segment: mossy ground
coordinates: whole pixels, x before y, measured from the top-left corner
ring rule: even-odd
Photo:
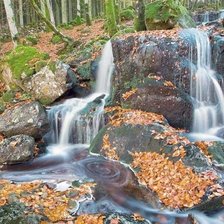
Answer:
[[[25,72],[26,76],[31,76],[34,72],[34,66],[36,62],[41,60],[45,60],[48,58],[48,54],[44,53],[40,53],[37,49],[33,47],[20,45],[21,46],[18,46],[7,55],[4,60],[10,67],[12,71],[13,77],[13,78],[17,79],[21,79],[21,75]]]

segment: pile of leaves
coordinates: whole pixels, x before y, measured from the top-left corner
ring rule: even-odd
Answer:
[[[119,157],[116,152],[116,148],[111,146],[109,139],[109,135],[107,133],[105,136],[104,134],[103,141],[103,145],[101,151],[101,153],[104,153],[102,154],[107,156],[105,157],[115,160],[119,160]]]
[[[111,117],[110,122],[111,125],[115,126],[119,126],[123,124],[129,124],[138,125],[136,124],[143,125],[149,125],[155,122],[160,123],[161,123],[165,122],[165,118],[161,115],[149,112],[145,112],[140,110],[124,109],[120,107],[110,107],[106,108],[106,112],[115,112],[115,114]]]
[[[219,190],[212,196],[219,195],[224,195],[224,191],[221,185],[217,186],[214,182],[217,178],[216,174],[212,172],[208,172],[197,174],[190,168],[185,166],[181,160],[174,163],[167,158],[166,158],[164,154],[161,155],[157,153],[153,152],[135,152],[131,154],[133,158],[133,163],[130,165],[134,168],[138,168],[139,171],[136,174],[140,182],[157,193],[161,201],[168,207],[177,209],[180,208],[188,208],[199,203],[206,192],[210,186],[212,190],[216,185],[216,190]]]

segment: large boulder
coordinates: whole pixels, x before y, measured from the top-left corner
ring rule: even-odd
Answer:
[[[100,154],[111,159],[122,161],[130,165],[135,171],[136,176],[138,177],[140,182],[146,185],[150,189],[157,193],[161,201],[167,206],[173,208],[191,208],[195,206],[200,210],[214,210],[223,207],[222,201],[224,197],[224,190],[220,176],[221,172],[217,171],[212,167],[212,163],[203,151],[203,148],[190,142],[181,132],[171,127],[162,116],[147,112],[136,110],[127,110],[121,109],[114,114],[110,122],[98,134],[92,143],[90,147],[91,152]]]
[[[116,38],[112,40],[115,68],[115,73],[113,77],[113,102],[117,104],[122,104],[122,95],[127,92],[136,88],[138,89],[136,96],[129,99],[133,101],[138,97],[138,102],[132,102],[133,108],[146,109],[139,105],[139,101],[145,100],[149,102],[146,110],[163,114],[167,118],[170,123],[176,127],[181,127],[190,128],[191,117],[188,116],[191,106],[189,94],[190,94],[190,83],[192,71],[196,70],[197,64],[197,52],[195,47],[192,52],[192,57],[190,57],[189,52],[192,46],[195,46],[195,40],[186,31],[175,29],[173,30],[153,31],[143,32],[136,34],[128,34],[124,36]],[[224,75],[223,69],[223,42],[221,25],[219,22],[200,28],[208,32],[211,42],[213,63],[212,64],[213,68],[216,68],[219,74]],[[167,87],[156,89],[157,84],[150,83],[150,78],[153,77],[164,82],[171,82],[175,89],[172,91]],[[155,97],[161,98],[161,94],[164,97],[162,101],[155,104]],[[171,107],[167,107],[164,111],[164,102],[171,102]],[[176,116],[171,115],[169,110],[178,111]],[[154,109],[149,103],[153,103],[156,108]],[[180,120],[176,117],[180,115]],[[168,91],[171,95],[166,94]],[[177,109],[173,108],[177,105]],[[160,111],[157,107],[161,107]],[[159,91],[162,91],[160,95]]]
[[[35,101],[34,102],[30,102],[21,104],[18,105],[13,108],[6,109],[3,114],[0,115],[0,133],[4,134],[5,136],[10,137],[16,135],[23,134],[31,136],[35,138],[40,138],[43,134],[47,132],[49,128],[47,115],[43,107],[39,102]]]
[[[73,75],[69,75],[68,77],[67,72],[69,68],[70,67],[64,64],[60,63],[56,66],[56,68],[54,72],[47,66],[43,67],[40,71],[35,74],[30,78],[24,80],[23,85],[26,91],[30,93],[34,98],[38,100],[42,103],[45,104],[49,104],[53,102],[65,93],[73,83],[68,84],[67,82],[68,78],[71,79],[71,82],[76,82],[69,77]]]
[[[22,162],[31,159],[33,155],[34,146],[35,142],[34,138],[29,136],[23,135],[18,135],[3,140],[0,144],[0,164],[6,163],[9,164],[13,164]]]
[[[114,101],[120,104],[123,93],[128,91],[133,88],[142,87],[142,84],[147,83],[152,73],[156,78],[171,82],[177,87],[188,93],[190,89],[190,78],[191,64],[189,58],[189,43],[179,36],[179,30],[165,30],[162,35],[158,35],[160,31],[153,31],[142,33],[142,32],[136,35],[130,34],[112,41],[115,67],[115,74],[113,77],[113,81]],[[147,90],[147,84],[145,86]]]

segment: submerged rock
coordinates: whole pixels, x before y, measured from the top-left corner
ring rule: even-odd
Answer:
[[[35,101],[34,102],[30,102],[21,104],[18,105],[13,108],[6,109],[4,113],[0,115],[0,133],[4,134],[7,138],[8,137],[16,135],[23,134],[31,136],[35,138],[39,138],[45,133],[48,131],[48,120],[47,115],[43,107],[39,102]]]
[[[23,135],[19,135],[4,139],[0,144],[0,164],[6,163],[9,164],[13,164],[23,162],[28,160],[32,158],[33,156],[34,145],[35,143],[34,138],[29,136]]]

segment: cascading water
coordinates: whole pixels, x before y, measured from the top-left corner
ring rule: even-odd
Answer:
[[[63,153],[63,149],[70,148],[71,144],[90,144],[91,140],[95,137],[99,130],[101,123],[103,123],[103,111],[106,99],[109,95],[110,91],[110,85],[111,75],[113,71],[113,58],[111,42],[109,41],[105,46],[103,50],[101,59],[99,63],[99,67],[97,75],[96,86],[94,93],[89,96],[85,98],[75,98],[67,100],[63,104],[56,106],[52,107],[48,112],[49,119],[51,123],[50,143],[54,144],[48,147],[50,152],[55,153]],[[85,109],[88,113],[84,112]]]
[[[196,49],[196,65],[192,66],[191,73],[191,86],[190,93],[194,103],[194,114],[193,119],[192,132],[197,133],[201,133],[205,134],[214,135],[216,130],[220,128],[224,125],[224,98],[222,89],[220,84],[222,80],[218,80],[215,71],[211,67],[211,52],[209,39],[207,33],[201,31],[196,29],[186,29],[183,33],[189,40],[194,42],[193,46],[191,46],[191,60],[193,65],[193,49],[197,48]]]

